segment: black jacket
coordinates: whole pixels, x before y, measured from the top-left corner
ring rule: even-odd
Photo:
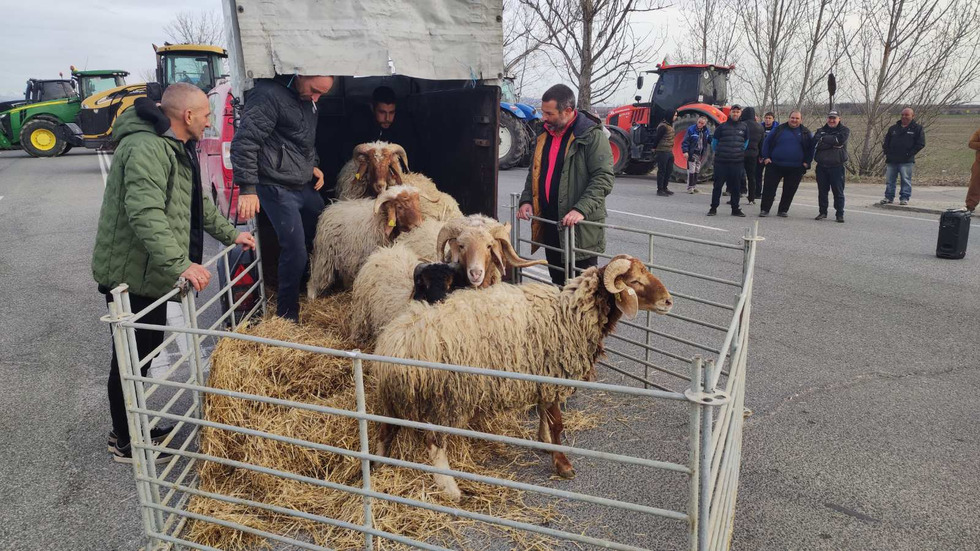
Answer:
[[[748,133],[748,144],[744,154],[744,158],[749,159],[758,159],[765,134],[765,132],[762,124],[755,121],[755,110],[751,107],[746,107],[742,112],[740,120],[746,125]]]
[[[744,153],[747,146],[748,136],[748,131],[745,123],[741,121],[733,121],[730,119],[717,127],[712,140],[712,145],[715,152],[714,159],[714,163],[743,163],[744,159]]]
[[[313,180],[313,169],[318,163],[315,145],[315,139],[318,116],[313,102],[301,100],[296,92],[286,84],[292,79],[280,76],[273,79],[257,79],[252,89],[245,94],[245,105],[240,124],[231,143],[231,161],[233,166],[235,183],[240,186],[242,195],[256,194],[255,188],[256,184],[277,185],[293,188],[301,187]]]
[[[838,126],[833,128],[827,125],[821,126],[814,135],[815,151],[813,158],[818,165],[826,167],[839,167],[845,165],[848,160],[848,156],[846,147],[850,132],[847,127],[839,123]]]
[[[897,164],[914,163],[916,154],[925,147],[925,140],[923,128],[913,120],[908,127],[903,127],[900,120],[889,129],[884,139],[883,148],[886,158],[886,164]]]

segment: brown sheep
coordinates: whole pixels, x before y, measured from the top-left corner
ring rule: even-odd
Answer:
[[[390,185],[403,185],[404,171],[408,171],[408,159],[405,150],[399,145],[381,141],[359,144],[353,151],[352,158],[342,167],[337,177],[337,199],[345,200],[377,196]]]

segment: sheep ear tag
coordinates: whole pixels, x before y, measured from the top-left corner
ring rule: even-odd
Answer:
[[[635,319],[638,312],[638,299],[635,291],[631,288],[627,287],[625,290],[616,294],[616,306],[623,314],[628,319]]]
[[[388,220],[385,229],[386,236],[387,234],[389,237],[394,230],[396,226],[396,216],[395,209],[389,207],[388,212]]]

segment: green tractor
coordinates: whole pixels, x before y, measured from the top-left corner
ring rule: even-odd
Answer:
[[[0,103],[0,150],[20,148],[35,157],[54,157],[66,153],[75,145],[83,145],[81,131],[75,122],[83,100],[91,95],[125,84],[125,77],[130,73],[123,71],[79,71],[71,67],[72,78],[47,80],[37,79],[28,80],[24,99]]]

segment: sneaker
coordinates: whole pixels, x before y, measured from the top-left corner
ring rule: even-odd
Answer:
[[[697,188],[695,188],[694,191],[695,194],[699,194],[700,192],[701,191]]]
[[[840,215],[836,215],[836,222],[840,223],[844,223],[844,217],[841,213]]]
[[[687,188],[687,193],[691,194],[695,194],[697,190],[695,189],[697,188]]]
[[[150,430],[151,440],[154,445],[159,445],[167,438],[174,428],[172,425],[168,427],[155,427]],[[114,431],[110,429],[108,436],[108,450],[110,453],[114,453],[115,446],[118,440],[118,437]]]
[[[903,206],[908,205],[908,200],[900,200],[900,202],[899,204]]]
[[[713,207],[711,208],[710,208],[707,214],[707,216],[715,216],[717,213],[717,209]]]
[[[739,210],[733,210],[732,212],[732,216],[739,217],[744,217],[746,216],[743,211]]]
[[[659,196],[668,196],[668,193],[662,190],[657,190],[656,195]]]
[[[760,210],[758,217],[767,217],[769,214],[769,212],[764,210]]]
[[[885,198],[880,201],[879,204],[885,205],[886,204],[891,204],[895,201]]]
[[[782,217],[788,217],[788,213],[786,212],[777,212],[777,216]]]
[[[816,216],[815,220],[822,220],[827,218],[827,214],[823,213],[821,213]]]
[[[112,446],[112,460],[118,463],[131,464],[135,461],[132,456],[132,448],[131,443],[126,443],[125,446],[119,446],[118,440],[115,445]],[[175,457],[169,453],[159,452],[153,460],[155,464],[167,463]]]

